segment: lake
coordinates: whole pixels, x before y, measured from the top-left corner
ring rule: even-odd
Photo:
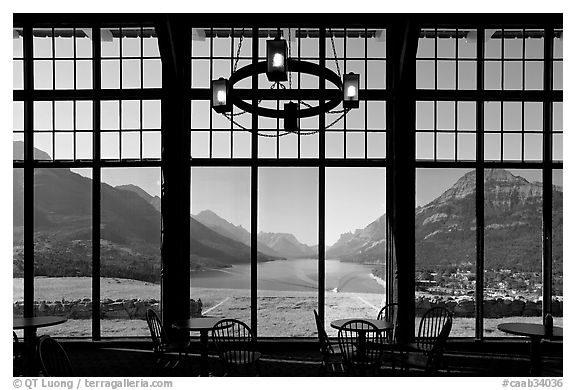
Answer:
[[[263,290],[288,291],[317,291],[318,281],[318,264],[316,259],[289,259],[263,263],[259,263],[257,267],[258,279],[258,289]],[[384,281],[377,281],[371,274],[374,266],[329,259],[325,261],[326,281],[326,290],[341,292],[384,293]],[[242,264],[223,269],[210,270],[191,273],[191,287],[209,288],[250,289],[250,264]]]

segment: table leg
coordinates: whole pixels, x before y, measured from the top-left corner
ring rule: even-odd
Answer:
[[[200,376],[208,376],[208,345],[207,347],[208,341],[208,329],[200,331],[200,347],[201,351],[200,366]]]
[[[365,365],[364,367],[366,348],[366,333],[360,330],[359,335],[358,356],[359,361],[360,373],[363,377],[365,374]]]
[[[36,352],[38,341],[36,331],[35,327],[34,329],[24,329],[23,356],[23,372],[24,376],[37,376],[39,372],[39,364],[37,360]]]
[[[530,354],[531,363],[530,370],[530,375],[536,376],[540,375],[540,337],[531,337]]]

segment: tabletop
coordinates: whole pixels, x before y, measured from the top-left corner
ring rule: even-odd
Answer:
[[[13,329],[22,329],[37,328],[51,326],[61,324],[67,321],[67,317],[55,316],[42,316],[40,317],[27,317],[13,318]]]
[[[379,331],[389,330],[393,328],[392,323],[386,321],[374,319],[366,318],[350,318],[346,319],[341,319],[335,320],[331,322],[331,327],[337,329],[341,329],[344,324],[349,321],[354,320],[363,320],[368,322],[375,326]]]
[[[498,329],[504,332],[516,335],[532,337],[540,337],[542,338],[546,336],[545,332],[545,328],[542,324],[524,323],[502,323],[497,326]],[[563,338],[563,328],[554,326],[553,331],[552,338]]]
[[[213,328],[216,323],[223,318],[205,317],[200,317],[198,318],[191,318],[184,320],[176,321],[173,325],[174,329],[195,331],[209,330]]]

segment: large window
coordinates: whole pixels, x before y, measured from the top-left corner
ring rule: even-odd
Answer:
[[[426,23],[420,31],[416,58],[392,58],[403,35],[394,35],[383,23],[361,27],[338,25],[323,29],[296,24],[261,28],[217,25],[209,21],[187,26],[191,32],[190,50],[190,89],[176,98],[163,76],[167,62],[153,25],[67,24],[65,28],[39,23],[13,27],[13,185],[13,266],[14,316],[22,316],[26,290],[28,307],[43,315],[62,314],[70,319],[55,332],[69,336],[142,336],[148,333],[143,319],[146,308],[161,311],[162,215],[173,215],[175,204],[160,206],[168,165],[162,158],[178,130],[165,125],[173,120],[161,116],[169,99],[180,99],[191,108],[190,127],[185,129],[186,157],[174,157],[185,173],[190,168],[190,231],[190,293],[199,314],[230,317],[246,321],[261,337],[313,337],[316,331],[311,310],[319,310],[331,335],[330,320],[353,316],[374,317],[394,292],[389,236],[394,225],[386,215],[402,216],[401,203],[387,201],[387,181],[413,168],[399,165],[401,151],[390,151],[402,132],[414,131],[414,145],[416,182],[415,205],[416,317],[432,304],[444,305],[455,314],[453,336],[474,337],[500,336],[495,326],[503,317],[539,323],[547,306],[560,324],[563,316],[562,198],[563,124],[563,32],[560,25],[461,27]],[[210,82],[266,57],[266,40],[286,38],[290,57],[325,66],[340,77],[350,71],[360,75],[359,108],[347,111],[340,105],[325,114],[298,120],[299,131],[284,131],[284,119],[269,118],[234,109],[227,116],[210,109]],[[318,77],[291,71],[285,84],[270,83],[262,73],[254,81],[260,92],[253,90],[250,76],[233,87],[261,106],[279,110],[292,98],[302,109],[319,105],[324,98]],[[389,65],[391,61],[414,61],[416,91],[397,90],[401,71]],[[408,128],[394,128],[403,109],[395,104],[397,97],[413,99],[415,115]],[[326,81],[327,96],[336,88]],[[285,89],[277,99],[270,90]]]
[[[14,314],[22,315],[23,288],[25,267],[34,266],[33,310],[35,315],[61,315],[68,318],[67,322],[54,328],[51,334],[69,336],[140,336],[148,334],[144,316],[147,307],[159,308],[160,250],[160,169],[144,167],[160,159],[160,101],[152,99],[120,99],[118,89],[156,88],[161,86],[161,64],[154,28],[110,29],[79,26],[67,28],[38,27],[31,30],[14,28],[14,87],[16,91],[28,86],[28,97],[17,96],[14,103],[14,162],[19,166],[14,173],[14,233]],[[33,213],[33,258],[24,244],[24,222],[28,211]],[[139,162],[141,167],[127,168],[104,168],[101,160]],[[33,176],[33,198],[22,196],[27,175]],[[23,145],[26,137],[32,141],[32,153],[27,155]],[[107,100],[100,101],[99,88],[110,89]],[[24,59],[25,42],[32,47],[32,58]],[[93,328],[94,319],[100,317],[102,326],[98,332]],[[94,297],[94,285],[100,286],[101,297]],[[25,63],[31,64],[33,73],[24,73]],[[96,249],[93,244],[94,235],[101,238]],[[93,74],[97,61],[102,73]],[[102,181],[94,183],[95,176]],[[100,265],[95,272],[93,264]],[[93,203],[95,194],[99,202]]]
[[[452,336],[503,336],[495,327],[504,318],[518,322],[542,322],[543,300],[552,299],[552,314],[562,323],[562,287],[561,233],[552,234],[552,259],[547,259],[543,238],[545,228],[558,233],[562,225],[562,181],[560,169],[552,171],[544,162],[562,164],[562,96],[551,92],[562,88],[562,31],[545,34],[545,28],[523,29],[484,29],[472,30],[435,27],[421,30],[417,56],[417,87],[416,116],[416,159],[418,168],[416,178],[416,261],[417,315],[431,303],[447,306],[455,315]],[[544,296],[544,270],[551,265],[553,297]],[[545,62],[546,58],[557,75],[550,86],[546,84]],[[552,219],[545,220],[544,205],[552,205]],[[483,192],[476,191],[477,174],[482,175]],[[547,59],[545,51],[546,39],[555,54]],[[477,317],[479,296],[483,298],[482,318]],[[545,177],[551,177],[552,191],[544,187]],[[423,197],[435,191],[435,195],[423,202]],[[513,91],[531,91],[519,95]],[[477,80],[483,80],[483,85],[477,85]],[[435,96],[426,90],[436,90]]]

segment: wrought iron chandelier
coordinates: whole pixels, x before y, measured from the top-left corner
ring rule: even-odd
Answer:
[[[271,137],[280,137],[288,134],[311,135],[316,133],[320,130],[300,131],[299,126],[299,119],[327,114],[340,114],[337,118],[323,129],[328,129],[339,121],[352,109],[359,107],[359,88],[360,80],[358,74],[352,73],[341,75],[332,32],[329,30],[337,73],[327,68],[311,62],[292,58],[290,45],[291,37],[290,29],[288,29],[288,42],[281,38],[281,33],[279,28],[276,38],[266,41],[266,60],[261,62],[253,63],[237,69],[244,33],[243,28],[236,54],[236,58],[232,73],[229,79],[222,77],[211,81],[211,106],[214,111],[225,116],[234,124],[244,130],[251,131],[234,120],[234,117],[247,113],[251,113],[270,118],[284,119],[284,131],[273,135],[258,132],[258,136]],[[287,88],[283,83],[287,82],[292,90],[292,72],[312,75],[332,83],[341,93],[333,96],[322,105],[313,106],[301,100],[287,102],[282,109],[273,109],[260,106],[262,99],[258,99],[258,104],[248,103],[235,93],[234,86],[240,81],[249,77],[266,73],[268,80],[271,84],[270,89],[280,90]],[[343,110],[333,110],[342,102]],[[234,105],[241,111],[235,114],[232,109]],[[271,100],[281,100],[278,97]]]

